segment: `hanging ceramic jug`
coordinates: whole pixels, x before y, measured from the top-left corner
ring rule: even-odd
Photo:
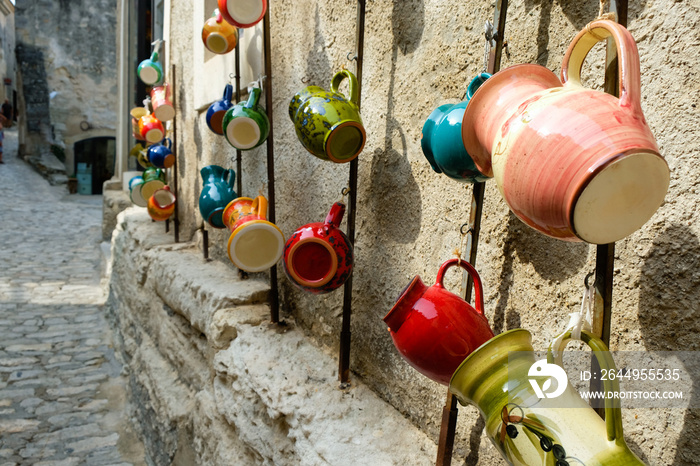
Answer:
[[[364,147],[366,139],[366,133],[361,118],[358,105],[359,97],[359,85],[355,76],[346,69],[335,74],[331,82],[331,90],[327,91],[317,86],[309,86],[295,95],[289,105],[289,115],[295,126],[297,136],[305,148],[314,155],[324,160],[328,160],[338,163],[349,162],[358,156]],[[349,81],[350,98],[348,99],[338,91],[339,86],[346,77]]]
[[[440,267],[435,284],[430,287],[425,286],[419,276],[415,276],[384,319],[396,347],[408,363],[424,375],[437,382],[447,385],[454,371],[471,352],[494,336],[484,313],[483,294],[481,281],[477,271],[467,262],[456,258],[447,261]],[[452,266],[459,266],[468,272],[474,283],[475,308],[460,297],[446,290],[443,283],[445,272]]]
[[[144,182],[143,177],[139,175],[131,178],[128,185],[129,187],[130,198],[133,204],[142,207],[147,207],[148,201],[142,197],[141,192],[141,188]]]
[[[583,400],[569,382],[559,360],[556,365],[551,352],[549,358],[536,361],[529,331],[516,328],[496,336],[471,354],[458,368],[450,381],[449,388],[462,405],[474,404],[485,421],[485,430],[494,445],[509,463],[518,466],[545,465],[577,465],[596,466],[619,465],[644,465],[625,444],[619,398],[606,399],[605,421]],[[582,338],[591,348],[602,370],[618,372],[605,344],[589,333],[582,332]],[[603,381],[603,391],[611,393],[619,393],[619,384],[616,378]],[[567,340],[555,350],[563,350]]]
[[[218,54],[226,54],[233,50],[236,46],[238,39],[238,33],[237,29],[226,21],[224,21],[220,12],[217,8],[211,18],[207,19],[202,29],[202,40],[206,48],[213,53]]]
[[[151,145],[146,152],[146,157],[149,163],[158,168],[171,168],[175,163],[175,157],[172,151],[172,142],[169,138],[165,138],[161,143]]]
[[[225,87],[222,99],[214,102],[208,108],[206,116],[206,121],[208,126],[211,131],[218,135],[224,135],[223,122],[226,112],[233,106],[232,100],[233,96],[233,86],[228,83]]]
[[[234,189],[234,184],[236,175],[233,169],[228,169],[215,165],[211,165],[201,168],[200,173],[203,181],[203,185],[199,199],[199,209],[203,219],[212,227],[221,229],[226,227],[222,217],[224,210],[229,203],[238,197]]]
[[[150,167],[145,169],[142,176],[144,181],[140,189],[142,198],[147,201],[157,190],[162,189],[165,185],[165,172],[159,168]]]
[[[175,109],[172,103],[171,89],[169,84],[163,84],[160,86],[153,87],[150,94],[153,111],[153,115],[162,122],[174,120],[175,114]]]
[[[328,293],[342,286],[350,275],[352,271],[354,260],[352,243],[339,227],[345,212],[345,204],[337,201],[332,207],[324,222],[310,223],[299,228],[291,235],[284,247],[284,268],[291,282],[303,290],[316,294]]]
[[[564,57],[560,81],[550,70],[538,65],[519,65],[505,69],[486,81],[474,95],[465,112],[462,127],[464,146],[482,173],[493,176],[505,200],[514,214],[531,227],[554,238],[598,244],[612,243],[629,235],[649,220],[663,202],[669,185],[670,173],[642,112],[639,58],[634,39],[624,27],[609,20],[598,20],[591,23],[573,39]],[[609,37],[614,39],[618,54],[620,98],[582,86],[580,75],[585,57],[594,45]]]
[[[139,127],[139,131],[145,141],[151,144],[154,144],[162,141],[165,135],[165,130],[163,125],[154,115],[149,114],[140,118],[138,122]]]
[[[161,189],[155,191],[148,201],[147,208],[150,217],[156,221],[165,221],[174,213],[176,200],[175,195],[170,190],[170,186],[165,186]]]
[[[461,128],[464,113],[468,103],[474,93],[491,75],[487,73],[481,73],[470,82],[466,94],[467,100],[454,105],[446,104],[439,107],[431,113],[423,126],[421,144],[424,155],[435,172],[444,174],[457,181],[473,183],[485,181],[490,178],[479,171],[464,147]]]
[[[163,72],[161,64],[159,62],[159,55],[157,51],[154,51],[149,59],[143,60],[139,65],[137,69],[137,73],[140,79],[147,85],[156,85],[162,82],[163,76]]]
[[[235,199],[226,207],[223,216],[223,220],[231,232],[227,247],[229,258],[239,269],[249,272],[260,272],[269,269],[279,261],[283,253],[285,240],[282,231],[273,223],[267,220],[267,199],[263,196],[259,196],[254,199],[243,197]]]
[[[267,0],[218,0],[218,7],[224,19],[230,24],[239,28],[248,28],[253,26],[262,20],[267,10]]]
[[[224,116],[223,123],[223,131],[226,139],[230,145],[239,150],[249,150],[259,146],[267,139],[269,132],[270,125],[268,117],[264,109],[259,105],[259,101],[261,94],[260,88],[255,87],[251,89],[247,102],[240,102],[229,109]]]

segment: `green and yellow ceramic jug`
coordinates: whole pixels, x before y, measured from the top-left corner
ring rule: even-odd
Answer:
[[[331,90],[327,91],[317,86],[310,86],[295,94],[289,105],[289,115],[294,124],[298,138],[308,151],[319,158],[339,163],[349,162],[358,156],[363,149],[366,139],[366,133],[360,116],[358,104],[359,98],[359,85],[355,76],[347,70],[342,70],[333,77],[331,84]],[[349,86],[350,98],[348,99],[337,90],[344,78],[349,79]]]
[[[487,434],[509,464],[527,466],[539,465],[556,466],[579,465],[594,466],[639,465],[644,464],[626,445],[623,435],[620,398],[605,399],[605,421],[583,400],[569,382],[561,365],[561,357],[555,360],[551,347],[547,360],[536,361],[529,331],[516,329],[497,335],[467,357],[454,374],[450,382],[450,390],[463,405],[469,403],[476,406],[485,421]],[[603,342],[591,334],[582,331],[582,339],[591,347],[601,368],[614,371],[615,366],[608,349]],[[603,381],[604,392],[619,392],[618,380]],[[561,352],[572,335],[567,332],[557,350]],[[556,389],[552,389],[551,379],[556,380]],[[541,375],[547,375],[549,381],[541,381]]]

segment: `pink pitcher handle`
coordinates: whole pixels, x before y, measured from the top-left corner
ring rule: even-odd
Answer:
[[[475,296],[475,305],[476,311],[485,317],[484,312],[484,305],[482,289],[483,289],[481,280],[477,272],[471,264],[463,260],[454,258],[443,263],[438,272],[435,285],[436,286],[444,289],[444,285],[443,282],[445,273],[450,267],[458,265],[467,271],[467,272],[472,279],[474,284]]]
[[[619,66],[619,87],[620,91],[619,102],[620,107],[629,107],[635,115],[643,115],[641,107],[641,92],[639,56],[635,41],[627,29],[615,22],[608,20],[597,20],[588,24],[572,41],[567,50],[562,63],[561,78],[562,82],[570,81],[577,85],[581,85],[580,75],[584,60],[589,52],[597,43],[611,37],[615,40]]]

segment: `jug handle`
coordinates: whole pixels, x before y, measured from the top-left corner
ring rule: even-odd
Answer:
[[[331,225],[335,227],[335,228],[339,228],[345,212],[346,208],[345,204],[341,202],[334,203],[325,220],[325,225],[326,229]]]
[[[258,105],[259,99],[261,95],[261,91],[260,88],[254,87],[250,90],[250,95],[248,99],[248,100],[244,106],[246,108],[250,108],[250,109],[254,108]]]
[[[228,183],[229,188],[233,189],[236,175],[235,171],[233,169],[229,169],[225,171],[223,176],[224,180],[224,181]]]
[[[466,96],[466,100],[469,101],[478,89],[486,80],[492,76],[491,74],[483,72],[478,75],[472,79],[467,88]]]
[[[155,51],[151,54],[150,61],[154,63],[158,62],[159,58],[159,55],[157,51]]]
[[[458,265],[466,271],[473,280],[475,293],[475,308],[478,313],[485,317],[484,313],[483,288],[480,278],[477,272],[471,264],[461,259],[454,258],[443,263],[438,272],[435,285],[440,288],[445,288],[443,282],[445,273],[450,267]]]
[[[221,24],[223,22],[223,18],[221,13],[219,9],[217,7],[214,12],[215,20],[217,24]]]
[[[255,215],[256,215],[263,219],[266,219],[266,215],[267,211],[268,203],[264,196],[257,196],[253,201],[251,207]]]
[[[170,138],[166,138],[160,143],[164,146],[171,150],[172,150],[172,142]]]
[[[608,20],[597,20],[588,24],[572,41],[567,50],[562,63],[561,79],[564,84],[569,81],[578,86],[582,86],[580,76],[583,63],[588,53],[597,43],[610,37],[614,39],[616,47],[619,65],[619,107],[629,107],[635,115],[643,115],[641,107],[641,91],[639,55],[634,39],[627,29],[615,22]]]
[[[226,84],[225,89],[223,95],[223,100],[228,104],[230,104],[233,98],[233,86],[230,84]]]
[[[608,441],[614,441],[618,439],[623,439],[623,432],[621,410],[621,403],[619,398],[613,398],[611,399],[606,397],[604,410],[607,435]],[[589,346],[595,356],[600,368],[604,370],[611,370],[617,372],[615,363],[607,347],[604,342],[590,332],[581,330],[581,340]],[[550,344],[547,357],[549,363],[554,363],[563,368],[563,351],[568,343],[571,339],[571,332],[567,331],[562,337],[558,348],[553,348]],[[615,378],[608,378],[602,382],[604,392],[619,392],[619,381]]]
[[[359,99],[359,85],[357,79],[354,74],[347,70],[341,70],[334,75],[331,82],[331,91],[334,93],[339,93],[338,88],[344,78],[348,78],[349,82],[350,100],[353,104],[358,105]]]

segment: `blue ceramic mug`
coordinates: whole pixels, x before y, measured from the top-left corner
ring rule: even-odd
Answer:
[[[470,82],[467,91],[467,100],[454,105],[450,104],[442,105],[432,112],[424,124],[422,132],[421,147],[426,158],[435,172],[442,173],[451,178],[462,182],[475,183],[485,181],[490,178],[480,172],[467,152],[462,141],[462,121],[468,102],[476,91],[491,75],[487,73],[481,73]]]
[[[172,151],[172,141],[167,137],[162,143],[152,145],[148,148],[147,155],[148,162],[149,162],[154,166],[160,168],[169,168],[173,166],[175,162],[175,157]]]
[[[224,130],[223,123],[225,114],[233,105],[232,101],[233,95],[233,87],[231,84],[227,84],[224,91],[222,99],[211,104],[206,115],[206,121],[208,126],[211,131],[218,135],[224,135]]]

